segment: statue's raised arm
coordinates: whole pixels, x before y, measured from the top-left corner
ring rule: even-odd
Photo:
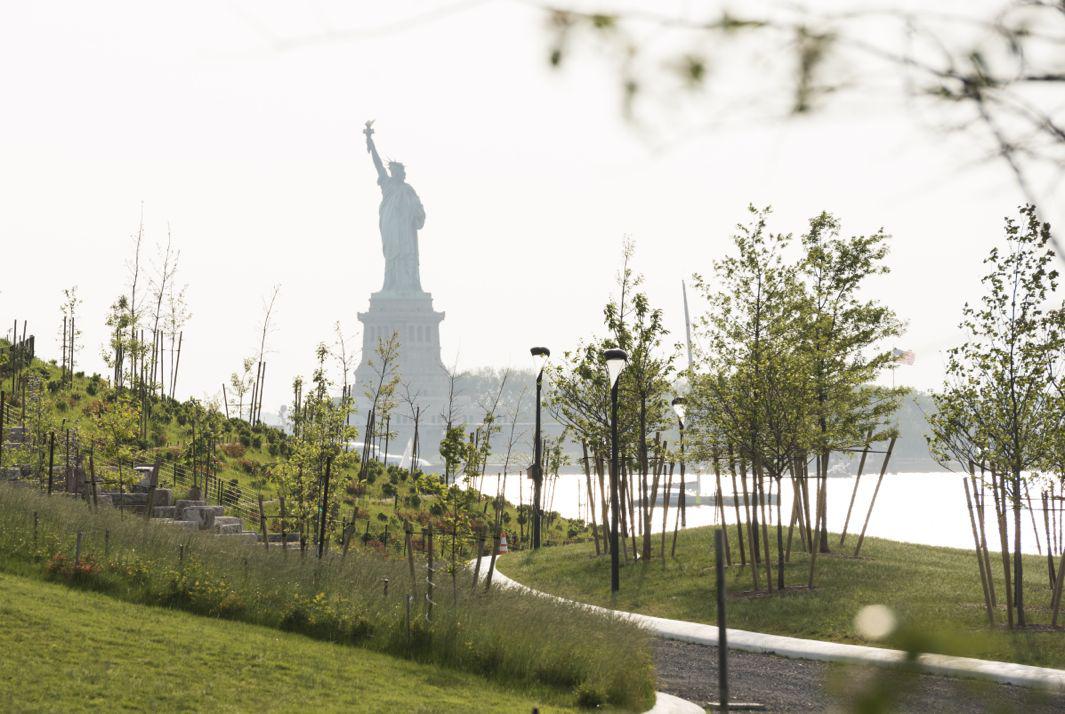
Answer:
[[[374,132],[373,127],[373,120],[368,120],[365,124],[364,133],[366,136],[367,146],[367,150],[370,154],[378,175],[379,181],[385,180],[388,176],[375,146],[372,136]]]

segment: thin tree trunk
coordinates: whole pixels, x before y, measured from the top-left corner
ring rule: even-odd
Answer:
[[[1005,490],[1001,491],[1001,499],[997,476],[994,470],[991,470],[992,487],[1000,540],[1000,547],[1004,576],[1004,588],[1006,597],[1007,623],[1009,628],[1013,630],[1014,624],[1013,593],[1011,579],[1010,554],[1008,540],[1005,511],[1006,506],[1005,499]]]
[[[747,531],[751,556],[752,574],[755,592],[760,589],[759,582],[759,568],[757,531],[758,527],[756,521],[751,520],[751,505],[749,501],[749,497],[746,480],[746,467],[741,458],[740,466],[741,480],[743,492],[745,512],[748,517],[748,524]]]
[[[794,529],[799,517],[800,509],[799,500],[797,496],[797,489],[793,473],[792,472],[791,479],[793,490],[793,503],[788,530],[785,558],[785,562],[790,562],[790,557],[793,540]],[[781,487],[778,487],[778,499],[781,489]]]
[[[1056,580],[1053,556],[1049,514],[1049,502],[1047,492],[1043,491],[1041,495],[1043,510],[1045,533],[1047,539],[1048,581],[1052,590]]]
[[[595,454],[595,461],[597,478],[599,486],[601,516],[602,518],[604,536],[603,541],[603,554],[609,554],[611,545],[608,535],[609,531],[609,499],[607,495],[605,481],[605,465],[601,453],[597,451]]]
[[[716,483],[715,506],[720,516],[722,529],[725,534],[724,542],[725,548],[726,565],[731,566],[731,551],[727,534],[726,512],[725,510],[721,480],[719,454],[715,446],[713,454],[713,465]]]
[[[1057,627],[1063,586],[1063,581],[1065,581],[1065,551],[1063,551],[1057,572],[1056,586],[1052,592],[1052,627]]]
[[[963,479],[966,501],[971,524],[977,561],[989,624],[994,626],[994,614],[990,599],[990,595],[987,583],[988,575],[985,571],[982,551],[980,545],[978,533],[976,525],[974,509],[970,494],[968,482]]]
[[[767,590],[772,593],[773,589],[772,561],[770,553],[770,546],[768,532],[768,520],[766,514],[765,475],[760,460],[753,465],[757,491],[756,496],[761,517],[762,538],[766,573]]]
[[[801,468],[802,478],[802,495],[804,511],[803,516],[805,535],[803,541],[808,553],[812,548],[812,541],[813,525],[811,519],[810,493],[808,480],[809,472],[809,463],[807,455],[803,454]]]
[[[1013,473],[1014,485],[1014,496],[1013,501],[1015,538],[1014,577],[1014,585],[1016,590],[1014,600],[1017,613],[1017,625],[1022,628],[1026,626],[1026,620],[1024,608],[1023,582],[1022,533],[1021,520],[1021,489],[1022,483],[1019,469],[1015,468]]]
[[[985,504],[984,477],[982,472],[980,482],[980,488],[977,489],[974,464],[970,460],[970,480],[974,500],[976,501],[980,542],[983,554],[985,571],[988,575],[988,582],[990,601],[993,608],[997,608],[997,602],[988,546],[986,538],[985,515]]]
[[[808,580],[808,588],[813,589],[815,573],[817,556],[819,551],[815,538],[819,539],[819,533],[818,526],[822,504],[821,497],[821,491],[818,487],[817,492],[818,501],[815,516],[815,522],[813,531],[809,533],[808,548],[810,556],[810,566]],[[821,470],[821,455],[816,456],[816,468],[819,474]],[[859,548],[861,543],[861,539],[859,539]]]
[[[739,503],[739,493],[737,485],[735,461],[732,446],[729,444],[729,465],[733,489],[734,508],[736,517],[736,525],[741,562],[741,567],[746,566],[746,559],[744,538],[745,538]]]
[[[583,454],[582,463],[585,471],[588,502],[589,511],[595,546],[596,555],[599,556],[601,552],[595,507],[594,492],[592,483],[590,458],[586,442],[582,441],[581,445]]]
[[[748,524],[748,531],[751,541],[752,564],[760,565],[760,539],[757,508],[757,496],[755,492],[755,504],[750,502],[751,494],[748,489],[747,480],[747,462],[741,458],[740,463],[741,484],[743,488],[744,506]],[[751,489],[753,492],[756,486],[752,479]]]
[[[670,495],[672,490],[673,478],[673,467],[671,463],[667,479],[666,488],[664,494],[664,504],[663,509],[661,542],[660,555],[664,568],[665,564],[665,546],[668,528],[668,515]]]
[[[782,499],[781,494],[782,476],[774,477],[777,488],[777,522],[776,526],[777,536],[778,560],[778,589],[782,591],[785,587],[785,577],[784,573],[785,553],[783,534],[782,515]]]

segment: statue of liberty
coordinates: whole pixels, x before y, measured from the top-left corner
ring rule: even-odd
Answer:
[[[424,208],[416,192],[405,180],[405,169],[402,163],[389,160],[387,172],[376,149],[372,136],[374,132],[371,121],[366,122],[364,131],[367,141],[367,150],[371,156],[378,175],[378,183],[382,191],[382,199],[379,210],[379,225],[385,262],[385,276],[382,292],[387,293],[419,294],[423,292],[420,284],[418,242],[417,231],[423,227],[425,220]]]

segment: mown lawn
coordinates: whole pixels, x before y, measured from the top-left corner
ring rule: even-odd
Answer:
[[[853,539],[838,553],[817,556],[815,589],[806,589],[810,561],[796,543],[785,571],[787,588],[783,594],[752,596],[751,568],[740,568],[735,530],[729,532],[735,564],[727,571],[729,627],[800,637],[865,644],[899,645],[898,641],[865,642],[854,629],[853,616],[866,604],[890,605],[906,631],[923,633],[929,651],[1065,668],[1065,629],[1050,631],[1049,589],[1046,558],[1025,557],[1026,613],[1034,628],[1020,633],[1004,630],[1005,612],[1001,556],[991,553],[998,597],[997,628],[988,627],[975,552],[866,538],[860,559],[852,558]],[[715,621],[712,528],[696,528],[680,533],[675,560],[658,560],[659,546],[656,536],[653,561],[645,563],[621,562],[621,588],[615,608],[675,619],[711,623]],[[532,588],[610,608],[609,557],[595,557],[592,543],[549,548],[500,558],[499,571]],[[775,583],[775,534],[771,534]],[[765,588],[764,564],[759,582]],[[834,547],[838,535],[829,537]]]
[[[108,596],[0,573],[0,711],[260,711],[531,712],[535,705],[543,711],[570,711],[555,692],[513,692],[475,676],[398,659],[363,649],[327,643],[267,628],[122,602]]]

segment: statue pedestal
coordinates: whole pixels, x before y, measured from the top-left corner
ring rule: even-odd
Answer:
[[[409,392],[421,409],[419,429],[423,455],[434,461],[439,428],[440,415],[446,405],[448,390],[448,376],[440,355],[439,326],[446,313],[433,310],[431,293],[390,293],[381,291],[371,294],[369,310],[356,315],[363,326],[362,354],[360,363],[355,373],[356,391],[356,419],[353,424],[359,428],[361,442],[363,428],[372,397],[366,395],[367,391],[374,392],[380,379],[381,361],[378,355],[378,344],[396,334],[399,345],[399,357],[394,369],[400,380],[396,388],[390,426],[396,434],[388,451],[400,454],[413,432],[413,419],[404,397]],[[379,424],[378,431],[383,430],[383,424]]]

